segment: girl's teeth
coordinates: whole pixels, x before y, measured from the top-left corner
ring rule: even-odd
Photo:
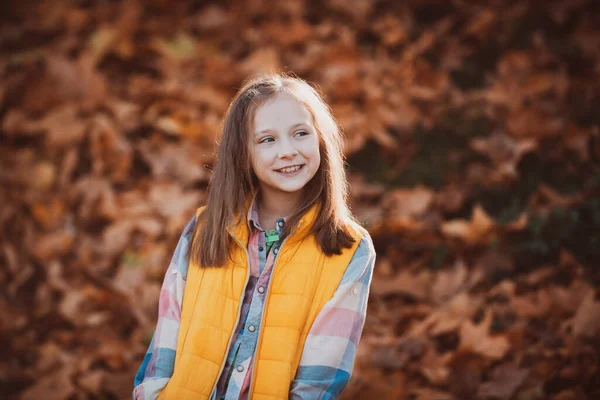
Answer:
[[[279,171],[286,173],[294,172],[301,168],[299,167],[301,166],[297,166],[293,167],[290,167],[282,169]]]

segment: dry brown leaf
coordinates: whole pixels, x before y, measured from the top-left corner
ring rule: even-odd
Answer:
[[[8,294],[14,297],[19,289],[33,277],[35,270],[33,266],[29,263],[25,263],[20,265],[18,270],[15,274],[12,280],[9,284],[7,288]]]
[[[476,392],[482,379],[483,372],[487,366],[487,362],[481,355],[467,351],[460,350],[455,353],[451,354],[452,358],[448,363],[450,374],[448,380],[450,390],[458,399],[471,398]]]
[[[527,275],[527,283],[533,286],[538,285],[548,280],[557,273],[556,268],[552,266],[548,266],[546,267],[542,267],[537,269],[533,271]]]
[[[24,175],[24,181],[26,181],[32,189],[41,191],[45,191],[51,189],[54,185],[56,181],[57,175],[57,169],[55,165],[49,162],[45,161],[41,161],[35,165],[31,171],[28,171],[27,175]]]
[[[353,378],[348,385],[340,397],[340,399],[357,399],[368,398],[387,399],[406,400],[406,375],[401,371],[395,371],[390,374],[385,374],[377,369],[366,369],[364,370],[358,370],[353,373]]]
[[[123,262],[119,267],[113,282],[115,287],[122,292],[132,296],[135,295],[146,279],[146,269],[141,265]]]
[[[61,368],[64,365],[65,361],[69,361],[67,356],[65,354],[63,349],[54,342],[47,342],[39,346],[39,358],[38,362],[36,366],[38,373],[42,374],[46,374]]]
[[[450,373],[448,366],[452,354],[448,353],[441,355],[434,350],[432,346],[429,346],[424,356],[419,363],[419,371],[431,384],[438,386],[442,386],[447,384]]]
[[[400,271],[395,277],[384,281],[377,281],[372,282],[371,290],[373,294],[383,296],[391,294],[404,294],[418,299],[422,299],[426,298],[429,292],[429,287],[431,278],[431,274],[426,271],[422,271],[418,274],[414,274],[408,271]]]
[[[433,207],[441,211],[445,212],[449,212],[453,213],[458,211],[463,205],[466,199],[467,195],[465,188],[462,187],[455,184],[451,184],[446,186],[439,190],[434,193]]]
[[[452,298],[438,310],[434,312],[424,320],[422,324],[424,328],[428,330],[430,334],[435,336],[447,333],[457,329],[466,321],[473,317],[479,305],[480,299],[469,296],[466,292],[460,292]],[[417,330],[418,324],[415,328]]]
[[[492,28],[497,18],[496,13],[488,9],[484,9],[477,14],[464,28],[464,34],[469,35],[475,36],[481,38],[488,33]]]
[[[121,219],[110,225],[105,228],[102,235],[102,242],[101,242],[103,250],[107,254],[117,255],[123,251],[129,245],[133,232],[136,227],[135,221],[127,219]]]
[[[4,257],[5,263],[9,270],[12,274],[16,274],[18,271],[18,264],[19,258],[16,250],[14,246],[7,242],[3,242],[2,245],[2,253]]]
[[[65,293],[65,295],[60,302],[58,306],[58,310],[62,317],[75,323],[78,323],[80,305],[85,301],[85,296],[83,292],[77,289],[73,289]]]
[[[523,155],[536,149],[538,145],[536,141],[532,139],[526,139],[518,141],[507,135],[502,133],[493,133],[490,137],[483,139],[473,139],[470,143],[470,147],[479,152],[488,156],[493,161],[497,163],[504,161],[509,161],[513,163],[517,163]]]
[[[491,359],[500,359],[504,357],[510,349],[510,344],[505,335],[500,334],[496,335],[490,335],[489,332],[492,319],[492,313],[486,309],[484,319],[477,326],[470,321],[465,321],[461,324],[460,333],[460,342],[459,349],[476,353]]]
[[[510,400],[529,373],[528,369],[523,369],[511,364],[502,364],[494,369],[492,373],[491,381],[486,382],[481,385],[478,390],[478,396],[482,398],[492,398],[500,400]]]
[[[282,66],[279,51],[273,47],[267,47],[256,50],[241,62],[240,69],[246,75],[250,75],[262,73],[276,73],[282,71]]]
[[[31,206],[31,213],[35,221],[42,226],[44,230],[52,230],[58,228],[61,221],[64,217],[65,207],[64,203],[59,198],[55,197],[50,199],[47,199],[43,202],[37,202]]]
[[[437,70],[428,64],[421,62],[416,67],[417,73],[414,79],[413,84],[410,88],[409,92],[412,97],[416,99],[431,101],[441,96],[449,91],[450,87],[450,80],[447,73],[445,71]]]
[[[414,395],[414,400],[454,400],[455,398],[450,394],[440,391],[428,388],[417,388],[410,392],[413,397]]]
[[[396,189],[387,193],[382,200],[382,205],[392,218],[401,220],[420,217],[429,207],[433,199],[433,192],[420,184],[413,189]]]
[[[122,370],[126,363],[126,359],[130,352],[123,343],[119,341],[111,340],[105,340],[101,345],[98,354],[99,357],[110,369],[115,371]]]
[[[141,218],[135,221],[135,229],[139,232],[151,238],[157,238],[163,233],[164,229],[164,224],[159,219],[150,217],[144,217],[146,218]]]
[[[90,135],[90,151],[92,158],[92,169],[95,174],[100,175],[108,175],[113,182],[120,183],[124,183],[130,178],[133,161],[133,146],[119,134],[117,128],[111,120],[103,116],[98,116],[94,119]]]
[[[373,28],[380,36],[384,45],[387,46],[394,46],[406,41],[408,37],[408,33],[405,25],[399,20],[397,16],[390,14],[386,14],[373,24]]]
[[[79,207],[78,212],[78,217],[84,220],[92,219],[97,216],[110,219],[114,219],[114,207],[110,206],[114,201],[114,194],[113,189],[109,181],[105,179],[92,176],[86,176],[77,181],[69,187],[69,199],[72,204],[78,203]],[[108,203],[110,207],[104,207],[104,202]],[[107,209],[109,210],[108,214],[102,213]]]
[[[74,61],[58,54],[47,56],[44,71],[36,71],[34,76],[27,80],[22,99],[22,107],[29,112],[36,113],[45,112],[66,103],[77,102],[79,107],[88,108],[96,105],[105,98],[108,90],[105,79],[95,68],[94,61],[87,54],[82,54],[79,59]],[[70,122],[67,118],[66,122]]]
[[[422,113],[407,94],[403,93],[391,93],[386,96],[387,104],[379,100],[369,102],[367,107],[377,109],[377,118],[388,127],[400,132],[404,132],[414,128],[417,123],[423,119]]]
[[[205,32],[214,31],[218,32],[221,29],[227,29],[227,27],[231,22],[231,14],[221,6],[212,4],[203,8],[201,12],[194,18],[195,26],[199,29]]]
[[[181,62],[193,59],[198,56],[198,47],[195,38],[185,32],[181,31],[169,38],[159,37],[152,37],[150,44],[153,49],[161,54],[164,58],[174,62]]]
[[[473,244],[488,243],[494,239],[495,235],[493,230],[496,225],[494,220],[490,217],[487,214],[480,205],[476,205],[473,210],[471,220],[457,219],[442,223],[440,229],[443,234],[449,237],[463,240],[468,244]]]
[[[571,195],[563,195],[548,185],[540,183],[537,188],[536,192],[532,194],[529,202],[529,206],[539,212],[548,212],[555,208],[569,208],[579,203],[583,197],[582,193]]]
[[[182,148],[180,145],[172,144],[143,142],[138,145],[138,149],[141,153],[144,159],[149,165],[152,171],[153,176],[157,179],[175,179],[180,183],[184,185],[190,185],[197,182],[207,182],[209,178],[208,172],[201,163],[203,159],[202,154],[198,154],[197,148],[191,146]]]
[[[541,318],[546,316],[552,312],[552,301],[545,289],[522,296],[515,296],[510,299],[512,307],[515,313],[521,317],[530,319],[533,318]]]
[[[75,244],[75,232],[64,230],[66,231],[60,231],[39,235],[35,243],[31,243],[31,254],[41,261],[45,261],[68,254],[73,248]]]
[[[360,112],[354,104],[349,102],[342,103],[335,103],[331,105],[333,112],[340,120],[344,122],[343,128],[344,132],[344,153],[349,155],[363,148],[364,144],[366,143],[367,137],[365,133],[368,126],[366,115]]]
[[[387,129],[377,122],[377,120],[373,120],[369,132],[369,136],[378,144],[382,147],[387,149],[391,151],[397,150],[398,144],[396,140],[387,130]]]
[[[434,302],[438,304],[445,302],[463,288],[468,276],[468,270],[464,262],[458,259],[451,270],[444,270],[437,273],[435,279],[431,293],[431,297]]]
[[[131,377],[135,376],[136,372],[136,365],[129,365],[126,370],[114,371],[105,373],[104,379],[103,392],[108,392],[110,397],[119,398],[123,398],[131,396],[132,388]]]
[[[22,393],[20,398],[24,400],[37,400],[46,398],[50,398],[58,400],[66,400],[70,398],[76,390],[71,380],[74,372],[72,367],[66,364],[63,368],[40,379]]]
[[[154,208],[155,212],[165,218],[170,220],[181,216],[195,210],[201,203],[203,196],[199,191],[186,191],[182,190],[181,186],[175,183],[165,183],[163,184],[155,184],[150,190],[148,194],[148,198]],[[182,221],[176,221],[179,223]]]
[[[354,101],[355,97],[361,94],[363,90],[360,77],[360,63],[361,57],[359,52],[354,46],[347,44],[343,44],[329,47],[323,56],[322,63],[319,69],[319,77],[322,82],[324,90],[332,94],[334,100],[342,102],[347,101]]]
[[[271,22],[262,26],[262,32],[268,36],[271,41],[277,44],[282,48],[288,47],[297,44],[301,44],[311,40],[313,33],[312,27],[302,20],[303,19],[295,18],[290,21],[285,22],[281,21]]]
[[[566,119],[559,115],[542,112],[533,108],[518,109],[508,115],[507,126],[509,132],[519,138],[539,138],[555,136],[559,135],[566,127]]]
[[[600,302],[595,300],[596,297],[595,290],[588,290],[586,295],[573,318],[567,322],[566,326],[570,326],[572,330],[573,334],[592,338],[600,336],[600,320],[598,317],[600,314]]]
[[[568,88],[569,82],[564,74],[558,74],[543,72],[542,73],[534,74],[530,76],[521,88],[523,95],[531,97],[543,95],[547,92],[555,92],[559,97],[564,97]]]
[[[87,371],[79,377],[78,381],[78,385],[82,387],[85,391],[91,394],[96,396],[100,396],[104,380],[105,371],[101,370],[93,370],[91,371]]]
[[[362,21],[370,14],[371,10],[374,6],[374,2],[371,0],[351,0],[347,1],[341,0],[327,0],[327,6],[335,10],[343,12],[353,17],[356,22]]]

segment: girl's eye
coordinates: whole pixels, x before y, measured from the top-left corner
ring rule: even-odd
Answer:
[[[297,131],[296,134],[297,135],[303,136],[308,135],[308,132],[301,130],[302,131]]]
[[[262,139],[258,142],[261,143],[269,143],[267,142],[272,141],[275,140],[271,137],[266,137]]]

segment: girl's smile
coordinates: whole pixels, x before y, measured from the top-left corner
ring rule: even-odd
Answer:
[[[287,167],[282,168],[277,170],[276,171],[281,173],[287,176],[292,176],[302,168],[303,168],[304,164],[300,165],[298,165]]]

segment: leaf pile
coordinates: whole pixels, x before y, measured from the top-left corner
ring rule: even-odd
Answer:
[[[257,72],[290,71],[318,85],[344,129],[353,211],[371,232],[378,253],[367,318],[352,378],[343,399],[468,399],[523,400],[600,398],[600,268],[600,79],[600,14],[593,0],[510,1],[366,0],[208,2],[45,0],[0,5],[0,209],[0,345],[0,393],[7,398],[35,399],[126,398],[153,331],[162,278],[182,228],[205,198],[221,121],[232,95],[248,76]]]

